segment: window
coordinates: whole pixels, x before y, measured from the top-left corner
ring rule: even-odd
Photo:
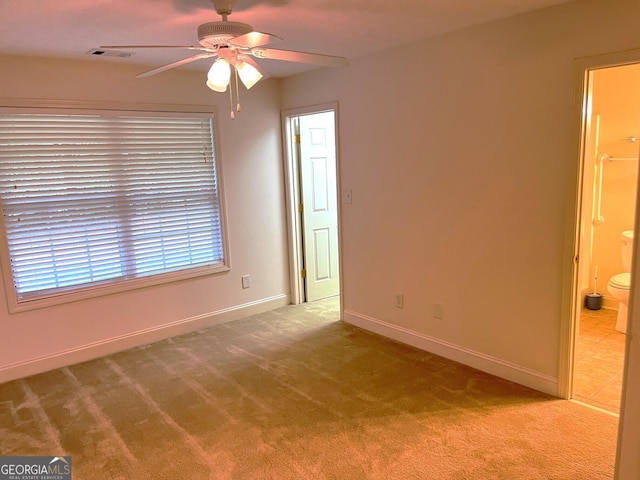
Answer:
[[[10,283],[14,310],[28,304],[58,303],[78,294],[87,296],[228,269],[223,234],[223,220],[214,146],[212,115],[131,112],[77,113],[70,112],[30,113],[0,111],[0,196],[4,224],[3,265],[6,283]]]

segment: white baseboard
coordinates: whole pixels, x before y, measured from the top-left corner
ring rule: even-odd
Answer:
[[[284,294],[263,299],[201,315],[138,331],[53,354],[0,368],[0,383],[26,377],[70,365],[90,360],[135,347],[151,343],[211,326],[228,322],[285,306],[291,302],[288,295]]]
[[[343,321],[353,325],[440,356],[494,375],[551,395],[558,396],[558,382],[557,378],[497,358],[432,337],[352,311],[344,310]]]

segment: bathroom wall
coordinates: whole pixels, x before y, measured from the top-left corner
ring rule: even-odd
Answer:
[[[602,208],[603,223],[593,225],[593,254],[590,269],[590,288],[593,288],[594,267],[598,266],[597,290],[604,295],[604,306],[616,308],[618,303],[609,295],[606,286],[612,276],[623,271],[620,252],[620,235],[623,230],[633,229],[638,169],[638,161],[607,161],[603,163]],[[637,158],[640,141],[630,142],[629,137],[640,137],[640,65],[629,65],[620,67],[596,70],[593,75],[593,115],[599,115],[598,154],[606,154],[616,157]],[[593,170],[594,163],[587,163],[585,168]],[[598,158],[592,157],[587,162],[595,162]],[[585,223],[590,225],[590,218],[585,218]],[[585,189],[592,186],[585,183]]]

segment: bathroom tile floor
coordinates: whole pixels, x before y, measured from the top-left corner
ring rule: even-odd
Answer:
[[[592,310],[584,309],[581,314],[579,329],[575,352],[573,398],[587,404],[617,413],[620,411],[625,344],[625,335],[615,330],[617,311],[608,309]]]

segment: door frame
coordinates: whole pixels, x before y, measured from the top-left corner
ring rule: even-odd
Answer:
[[[565,213],[565,250],[563,265],[563,282],[558,380],[558,396],[568,400],[572,394],[573,366],[577,323],[582,304],[580,292],[579,259],[581,244],[583,188],[584,155],[588,140],[585,136],[591,118],[587,108],[589,89],[588,79],[590,70],[640,63],[640,48],[588,57],[578,58],[574,61],[576,80],[576,94],[574,110],[574,131],[578,140],[574,144],[572,157],[576,175],[570,178]],[[615,478],[638,478],[640,467],[637,461],[637,452],[640,447],[640,404],[637,400],[640,396],[640,320],[640,288],[635,280],[640,278],[640,241],[636,241],[634,245],[632,272],[633,279],[630,291],[629,316],[626,340],[623,382],[616,457]],[[640,189],[636,201],[636,218],[634,228],[634,237],[639,239],[640,225]]]
[[[297,160],[298,154],[295,140],[294,121],[297,117],[332,111],[334,115],[334,119],[336,159],[336,179],[338,226],[338,246],[340,278],[339,282],[340,302],[340,312],[342,312],[342,288],[343,262],[341,234],[342,219],[341,214],[339,135],[338,102],[331,102],[322,104],[284,110],[281,112],[282,138],[285,168],[287,224],[289,245],[290,289],[291,303],[295,305],[305,302],[305,285],[300,273],[303,267],[304,252],[303,247],[303,234],[301,218],[298,208],[301,202],[300,195],[300,174]]]

